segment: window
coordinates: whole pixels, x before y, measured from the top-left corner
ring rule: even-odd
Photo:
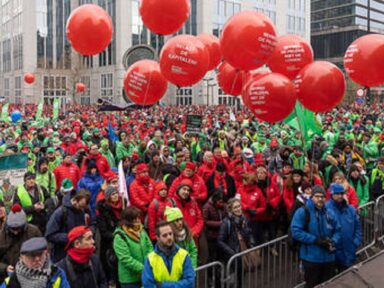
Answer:
[[[9,99],[10,97],[10,83],[9,78],[4,78],[4,97]]]
[[[48,75],[50,76],[43,76],[43,96],[44,96],[46,103],[48,99],[52,99],[55,97],[65,97],[67,93],[66,94],[67,88],[67,81],[66,77],[62,76],[54,76]]]
[[[115,33],[113,33],[112,39],[110,43],[105,50],[100,53],[99,56],[99,65],[100,67],[117,64],[116,63],[115,42]],[[105,9],[111,17],[113,24],[114,30],[115,28],[115,16],[116,14],[115,9],[116,7],[115,0],[98,0],[98,5]],[[136,2],[132,2],[132,6],[134,3]]]
[[[86,87],[84,92],[80,93],[80,103],[83,105],[90,105],[90,88],[91,90],[90,81],[90,76],[81,76],[80,78],[80,82],[84,84],[85,86]]]
[[[15,76],[15,84],[14,82],[15,90],[15,103],[22,103],[22,97],[21,99],[22,94],[21,85],[21,76],[17,76],[16,78]]]
[[[112,73],[108,73],[106,74],[101,74],[101,96],[104,100],[105,99],[111,100],[113,96],[113,75]]]
[[[2,52],[3,72],[10,72],[12,68],[11,67],[11,39],[7,39],[2,42]]]
[[[23,69],[23,37],[22,35],[18,35],[13,38],[13,50],[14,66],[14,70],[19,70]]]

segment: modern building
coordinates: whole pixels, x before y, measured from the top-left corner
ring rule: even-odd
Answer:
[[[0,0],[0,95],[8,101],[22,103],[38,102],[43,99],[48,102],[55,97],[62,97],[63,101],[72,101],[75,96],[76,101],[84,104],[93,103],[100,97],[119,103],[123,103],[123,81],[125,70],[122,59],[125,52],[133,46],[143,44],[152,46],[158,53],[167,39],[152,33],[143,25],[139,13],[139,0]],[[269,16],[275,24],[280,35],[288,33],[301,35],[310,40],[310,1],[300,0],[191,0],[191,16],[178,35],[184,33],[196,35],[200,33],[212,33],[218,37],[227,19],[239,11],[251,9],[259,10]],[[114,30],[113,39],[107,49],[98,55],[86,57],[77,54],[71,47],[66,37],[65,28],[67,19],[73,9],[85,3],[95,3],[106,9],[113,19]],[[239,100],[233,97],[224,95],[217,85],[215,72],[209,72],[198,85],[178,89],[171,85],[164,102],[170,104],[218,104],[235,105]],[[31,86],[23,82],[23,75],[28,72],[35,74],[35,81]],[[75,85],[78,81],[86,84],[86,92],[76,94]]]
[[[380,0],[331,0],[327,1],[321,0],[311,0],[311,43],[315,54],[315,58],[332,62],[344,70],[343,59],[345,52],[350,44],[358,38],[368,33],[384,33],[384,1]],[[353,98],[357,86],[348,80],[348,97]],[[381,91],[380,87],[376,92]]]

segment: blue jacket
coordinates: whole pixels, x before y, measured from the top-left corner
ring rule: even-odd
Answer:
[[[352,206],[345,203],[337,203],[331,199],[326,204],[327,209],[333,213],[337,219],[341,226],[341,239],[336,247],[336,262],[348,267],[352,265],[356,258],[356,249],[360,246],[361,242],[361,233],[360,222],[359,217],[355,210]]]
[[[98,193],[99,193],[104,182],[104,178],[99,174],[92,175],[92,174],[85,173],[84,175],[79,181],[77,185],[77,189],[75,190],[79,191],[80,189],[84,189],[88,190],[91,194],[90,205],[91,219],[95,220],[96,218],[96,200]]]
[[[52,265],[51,270],[52,268],[52,273],[49,279],[46,287],[48,288],[52,288],[55,282],[59,277],[60,279],[60,284],[59,288],[70,288],[70,285],[67,279],[65,272],[60,268],[54,265]],[[21,287],[21,286],[14,273],[13,272],[10,276],[8,286],[5,281],[1,284],[0,288],[13,287]]]
[[[321,209],[316,208],[312,200],[308,200],[306,206],[308,207],[310,214],[310,220],[305,231],[305,211],[303,207],[299,208],[293,217],[291,224],[291,230],[293,238],[301,243],[299,253],[300,259],[314,263],[327,263],[335,261],[335,253],[330,253],[325,249],[315,244],[316,239],[319,237],[327,237],[336,244],[337,246],[341,238],[341,227],[334,215],[335,214],[329,212],[325,206]]]
[[[52,259],[55,264],[57,262],[66,256],[66,253],[64,249],[68,241],[67,233],[74,227],[84,225],[88,226],[87,219],[89,217],[84,211],[80,210],[74,208],[70,200],[71,198],[71,194],[64,195],[62,206],[56,209],[49,219],[46,230],[45,235],[46,239],[53,244]],[[64,214],[64,210],[66,211]]]
[[[161,288],[194,288],[195,274],[194,270],[192,266],[192,263],[188,255],[185,259],[183,266],[183,275],[182,279],[177,282],[165,282],[161,283]],[[147,257],[144,263],[144,269],[142,273],[142,286],[148,288],[157,288],[156,284],[151,266]],[[171,271],[173,258],[176,253],[180,247],[176,244],[173,252],[168,258],[164,253],[160,251],[157,244],[155,246],[154,252],[161,256],[165,264],[169,271]]]

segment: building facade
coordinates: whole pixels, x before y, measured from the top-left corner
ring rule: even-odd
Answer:
[[[369,33],[384,33],[384,1],[380,0],[312,0],[311,15],[311,42],[315,55],[316,59],[329,61],[335,63],[339,68],[344,69],[343,60],[345,52],[350,44],[358,38]],[[359,87],[348,79],[348,83],[347,100],[352,100],[355,96],[355,90]],[[374,93],[378,94],[382,93],[383,88],[376,88]]]
[[[150,32],[142,23],[139,13],[139,0],[0,0],[0,95],[7,101],[21,103],[36,103],[42,100],[48,103],[55,97],[59,97],[68,102],[75,100],[83,104],[95,103],[99,97],[123,104],[123,81],[125,70],[122,61],[124,53],[134,45],[144,44],[152,46],[157,53],[168,39]],[[309,40],[310,36],[310,1],[296,0],[191,0],[191,16],[178,34],[186,33],[196,35],[200,33],[210,33],[219,36],[227,19],[239,11],[253,9],[263,12],[274,22],[280,35],[289,33],[301,35]],[[95,3],[104,8],[112,16],[114,28],[113,38],[109,46],[99,55],[84,57],[75,52],[71,47],[66,37],[66,22],[72,10],[85,3]],[[207,74],[201,82],[193,86],[179,89],[171,85],[163,101],[168,104],[217,104],[236,105],[239,99],[224,94],[217,85],[215,71]],[[35,74],[35,81],[31,86],[23,82],[23,75],[28,72]],[[75,85],[78,81],[87,85],[84,93],[76,93]]]

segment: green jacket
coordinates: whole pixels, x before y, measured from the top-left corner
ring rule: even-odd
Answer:
[[[370,162],[370,160],[374,160],[378,158],[379,158],[379,152],[377,143],[371,140],[366,144],[367,143],[362,143],[363,157],[366,162]]]
[[[187,251],[189,255],[194,269],[197,267],[197,250],[195,242],[193,238],[190,238],[192,239],[177,242],[176,244]]]
[[[116,145],[116,159],[119,163],[124,156],[130,157],[132,154],[132,152],[135,147],[132,143],[131,144],[130,142],[128,147],[124,147],[126,146],[121,142],[118,142]]]
[[[369,202],[370,195],[369,192],[369,185],[370,185],[368,177],[364,175],[364,177],[365,183],[363,186],[361,180],[358,181],[356,187],[351,179],[349,179],[349,184],[355,189],[359,202],[359,206],[361,206]]]
[[[101,148],[100,147],[99,151],[101,154],[102,155],[106,158],[110,167],[113,168],[117,167],[116,164],[115,158],[112,153],[107,147],[107,149]]]
[[[54,161],[49,161],[48,164],[48,171],[51,172],[58,166],[61,164],[62,160],[60,157],[56,156]]]
[[[291,161],[292,159],[293,167],[294,169],[298,169],[303,170],[305,162],[306,162],[306,157],[303,155],[297,157],[292,153],[290,156]]]
[[[46,188],[50,196],[55,196],[56,186],[56,182],[55,177],[52,172],[48,172],[44,174],[37,173],[36,176],[36,183],[45,188]]]
[[[118,276],[120,284],[127,284],[141,282],[141,274],[144,268],[144,262],[148,254],[153,251],[153,247],[151,242],[147,234],[144,229],[142,231],[140,235],[140,242],[131,239],[121,227],[117,227],[114,233],[113,247],[118,260]]]

